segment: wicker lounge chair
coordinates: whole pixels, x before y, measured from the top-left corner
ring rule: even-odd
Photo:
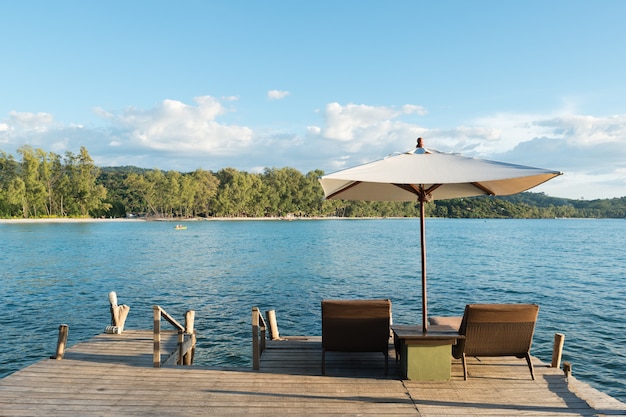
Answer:
[[[390,332],[391,308],[391,300],[323,300],[321,304],[322,326],[322,375],[326,371],[325,366],[326,352],[332,351],[339,352],[380,352],[384,354],[385,360],[385,374],[388,374],[388,355]]]
[[[539,306],[534,304],[468,304],[459,325],[459,318],[443,317],[433,317],[429,320],[431,324],[459,326],[459,334],[465,336],[452,349],[453,358],[462,359],[464,379],[468,377],[466,357],[470,356],[477,357],[481,356],[488,357],[513,356],[526,359],[533,380],[535,379],[533,366],[529,355],[538,314]]]

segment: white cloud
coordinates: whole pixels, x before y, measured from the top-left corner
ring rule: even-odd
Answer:
[[[424,138],[428,147],[447,152],[459,152],[467,155],[565,171],[565,176],[542,186],[539,190],[550,190],[554,195],[572,198],[597,198],[626,195],[626,115],[621,116],[601,117],[568,114],[562,110],[547,115],[533,114],[500,113],[489,115],[446,129],[433,129],[399,120],[402,112],[393,108],[351,104],[344,106],[337,103],[328,103],[324,114],[326,125],[320,128],[309,128],[308,133],[333,148],[329,166],[334,170],[376,159],[394,151],[405,151],[419,135]],[[426,114],[420,106],[413,114]],[[351,158],[339,158],[347,154]]]
[[[9,113],[9,117],[6,126],[12,126],[10,130],[16,133],[35,132],[44,132],[56,126],[54,118],[51,114],[42,112],[38,113],[20,112],[13,111]]]
[[[150,109],[130,108],[115,112],[99,109],[94,111],[106,124],[97,128],[76,124],[62,125],[49,113],[11,112],[5,120],[0,120],[0,142],[2,150],[12,153],[20,146],[26,144],[56,153],[77,152],[82,145],[86,147],[99,166],[129,165],[185,171],[200,167],[215,170],[230,166],[252,172],[260,167],[293,167],[302,171],[321,169],[328,172],[381,158],[394,152],[405,151],[415,146],[416,137],[424,137],[427,147],[447,152],[460,152],[467,155],[565,171],[565,175],[536,189],[560,197],[593,199],[626,196],[626,115],[600,117],[555,111],[551,114],[528,114],[500,113],[488,115],[445,128],[431,128],[421,124],[426,111],[423,107],[409,104],[398,107],[329,103],[321,114],[321,125],[304,125],[301,132],[268,130],[224,123],[223,119],[236,110],[232,104],[235,97],[229,99],[201,96],[190,104],[175,100],[164,100]]]
[[[320,127],[316,126],[307,126],[306,128],[307,134],[312,135],[320,135],[322,130]]]
[[[423,116],[427,114],[428,113],[426,109],[422,106],[406,104],[407,105],[402,106],[402,110],[404,114],[415,114]]]
[[[63,136],[56,135],[59,130],[68,130],[70,132],[80,130],[80,127],[74,126],[70,126],[66,127],[56,121],[51,114],[42,112],[38,113],[22,112],[11,111],[6,121],[0,123],[0,142],[9,146],[8,152],[11,153],[21,146],[26,144],[36,147],[45,147],[45,151],[51,151],[64,150],[63,143],[67,139]]]
[[[246,126],[228,125],[217,122],[216,119],[228,111],[219,100],[209,96],[195,97],[196,106],[173,100],[164,100],[157,106],[149,110],[127,109],[120,114],[105,114],[111,125],[112,130],[120,132],[120,138],[115,142],[125,142],[142,148],[175,153],[226,155],[235,153],[249,144],[252,139],[252,130]]]
[[[279,100],[284,98],[291,94],[287,91],[277,90],[269,90],[267,94],[267,98],[270,100]]]
[[[540,186],[532,191],[540,191],[550,195],[575,199],[592,200],[610,197],[619,197],[626,196],[626,173],[622,170],[617,170],[614,172],[606,174],[594,175],[583,172],[571,171],[566,171],[563,176],[554,179]],[[622,190],[621,194],[618,190]]]
[[[421,106],[405,105],[399,110],[392,107],[349,104],[345,106],[335,102],[327,104],[324,115],[327,125],[321,129],[321,135],[325,138],[343,143],[343,150],[350,152],[359,152],[364,148],[373,149],[377,147],[388,148],[390,144],[405,143],[400,149],[407,150],[406,138],[416,138],[423,129],[399,119],[403,116],[409,114],[424,115],[425,111]]]
[[[477,144],[476,151],[480,156],[522,164],[561,170],[566,174],[535,189],[560,197],[593,199],[600,198],[626,196],[626,116],[597,117],[586,115],[510,115],[506,117],[502,114],[495,118],[482,119],[483,123],[497,126],[500,133],[496,141],[488,141],[484,135],[478,135],[472,139]]]
[[[573,145],[586,147],[604,143],[617,142],[626,138],[626,116],[598,117],[578,115],[569,115],[560,117],[536,122],[537,125],[542,127],[555,136],[565,138],[569,144]]]
[[[470,121],[470,126],[465,126],[461,128],[455,128],[452,138],[457,140],[451,143],[461,151],[468,149],[472,149],[476,156],[485,156],[505,152],[511,150],[519,143],[545,134],[545,130],[534,123],[543,116],[530,114],[506,113],[502,112],[491,115],[489,115]]]
[[[569,148],[569,155],[577,152],[576,147],[580,150],[596,146],[606,149],[608,145],[623,142],[626,138],[626,116],[598,117],[583,115],[550,115],[500,113],[476,119],[467,124],[447,129],[434,129],[429,131],[428,143],[444,151],[461,152],[480,157],[511,154],[523,144],[529,144],[541,138],[551,143],[549,152],[559,153]],[[524,152],[533,153],[530,149],[524,147]],[[545,148],[545,142],[540,145]]]

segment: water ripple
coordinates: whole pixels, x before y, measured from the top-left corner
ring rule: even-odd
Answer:
[[[0,342],[0,378],[54,353],[58,326],[64,322],[70,326],[69,345],[85,340],[102,331],[109,321],[108,291],[118,291],[119,302],[132,306],[126,328],[149,329],[152,325],[152,305],[161,305],[175,317],[182,319],[186,310],[195,309],[198,335],[197,363],[210,365],[251,366],[250,308],[276,309],[281,335],[321,334],[319,303],[323,298],[392,298],[395,323],[421,323],[419,221],[412,219],[369,220],[268,222],[193,222],[185,232],[175,231],[169,222],[43,224],[0,224],[0,260],[3,266],[0,276],[0,320],[5,338]],[[427,219],[427,252],[429,315],[461,315],[466,303],[538,303],[541,307],[532,353],[548,363],[551,357],[554,332],[566,334],[563,359],[573,363],[575,376],[625,401],[626,383],[622,377],[626,364],[621,335],[626,334],[626,286],[622,285],[626,272],[626,221],[612,220],[467,220]]]

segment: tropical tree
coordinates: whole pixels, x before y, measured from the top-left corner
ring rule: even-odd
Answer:
[[[305,176],[300,178],[298,191],[301,209],[306,214],[310,216],[319,216],[323,214],[324,198],[323,190],[318,180],[319,177],[323,175],[323,171],[319,170],[309,171]]]
[[[66,152],[66,166],[69,177],[69,185],[70,195],[73,205],[73,213],[84,217],[90,214],[98,216],[106,212],[112,206],[105,202],[106,196],[106,189],[101,185],[96,183],[99,173],[99,168],[96,167],[86,148],[81,146],[78,156],[74,155],[70,152]]]
[[[217,216],[241,217],[252,216],[263,216],[267,203],[262,196],[262,183],[258,175],[239,171],[233,168],[228,168],[218,171],[216,175],[219,181],[218,191],[215,200],[215,207]]]
[[[267,215],[282,216],[286,214],[300,213],[304,208],[302,205],[302,192],[301,188],[304,178],[300,172],[292,168],[283,168],[279,169],[273,168],[266,168],[261,178],[266,188],[266,197],[267,205],[264,210]]]
[[[18,177],[14,177],[9,183],[6,189],[6,202],[9,214],[14,216],[21,214],[25,217],[27,216],[22,213],[27,213],[28,209],[26,206],[26,187],[24,181]]]
[[[193,209],[194,215],[198,216],[199,215],[210,216],[212,211],[211,208],[211,204],[217,192],[219,184],[218,178],[208,171],[198,169],[191,174],[191,177],[196,186],[196,191],[193,203]]]
[[[62,181],[64,173],[64,169],[60,156],[51,152],[46,152],[41,149],[36,149],[36,154],[39,161],[39,178],[45,189],[46,199],[46,210],[48,216],[57,215],[62,216],[63,214],[61,207],[61,196],[57,194],[57,187]]]
[[[12,155],[10,155],[3,151],[0,151],[0,215],[6,217],[11,217],[22,211],[21,210],[21,203],[24,196],[22,195],[16,196],[15,191],[16,181],[21,181],[18,176],[19,164]],[[18,206],[13,201],[17,196],[18,202]],[[22,180],[22,190],[24,188]]]
[[[372,202],[325,200],[318,179],[324,172],[316,170],[304,175],[294,168],[266,168],[261,174],[242,172],[232,168],[226,168],[214,173],[200,169],[189,173],[143,169],[135,167],[97,168],[85,147],[76,155],[67,151],[64,157],[25,145],[18,149],[21,161],[0,150],[0,217],[84,216],[106,216],[119,217],[129,212],[168,217],[223,216],[253,217],[294,215],[298,216],[389,217],[419,217],[419,206],[414,202]],[[591,201],[556,198],[540,193],[526,193],[502,197],[475,197],[436,201],[425,205],[426,216],[466,218],[543,218],[566,217],[599,217],[626,218],[626,197]]]
[[[157,203],[157,195],[154,182],[149,178],[159,174],[153,174],[153,171],[149,171],[144,174],[130,173],[124,181],[124,185],[127,187],[128,193],[129,204],[133,209],[132,211],[139,213],[157,214],[158,212],[156,205]]]
[[[31,146],[26,145],[17,149],[18,153],[22,155],[22,161],[20,165],[20,177],[24,184],[24,192],[22,204],[23,215],[25,219],[31,216],[37,217],[40,214],[46,212],[45,206],[46,196],[46,189],[40,178],[40,174],[39,169],[40,163],[35,150]]]

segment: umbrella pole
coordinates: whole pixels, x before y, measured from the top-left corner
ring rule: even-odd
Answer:
[[[422,310],[423,328],[423,332],[426,333],[427,331],[427,304],[426,269],[426,250],[425,227],[425,202],[423,197],[420,197],[420,224],[421,246],[421,253],[422,275]]]

